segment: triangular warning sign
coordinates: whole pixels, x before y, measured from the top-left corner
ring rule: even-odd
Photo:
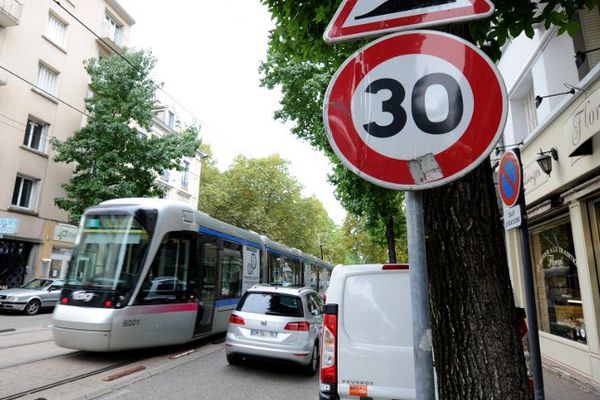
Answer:
[[[324,33],[324,40],[329,43],[344,41],[379,35],[396,31],[419,28],[488,17],[494,10],[494,5],[488,0],[342,0],[342,2]]]

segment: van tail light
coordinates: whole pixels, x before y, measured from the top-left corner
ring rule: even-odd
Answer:
[[[298,322],[291,322],[285,325],[284,330],[293,331],[308,331],[310,330],[310,326],[309,322],[305,321],[302,321]]]
[[[233,324],[241,325],[245,325],[245,323],[244,319],[239,316],[232,313],[229,318],[229,322]]]
[[[382,266],[382,270],[409,270],[409,264],[385,264]]]
[[[334,304],[327,304],[325,307],[325,314],[323,324],[323,332],[320,350],[321,350],[321,366],[320,379],[322,384],[337,384],[337,331],[338,307]],[[331,385],[321,385],[322,388]]]

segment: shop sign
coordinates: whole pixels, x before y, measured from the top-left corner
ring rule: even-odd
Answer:
[[[558,246],[554,246],[554,247],[547,249],[542,255],[539,262],[540,267],[546,270],[562,270],[568,266],[564,259],[568,259],[574,266],[577,266],[576,258],[567,250],[563,248]]]
[[[14,234],[17,232],[18,226],[18,219],[16,218],[0,218],[0,234]]]
[[[584,102],[577,107],[569,117],[565,125],[565,136],[567,147],[567,153],[571,157],[590,154],[589,146],[585,146],[592,137],[600,131],[600,90],[597,89],[585,98]]]
[[[242,292],[244,292],[253,286],[259,283],[260,279],[259,250],[253,247],[247,246],[243,246],[243,271]]]
[[[77,235],[77,227],[72,225],[64,224],[60,224],[60,223],[55,226],[53,240],[58,241],[69,242],[74,243]]]
[[[543,172],[535,160],[527,165],[523,165],[523,183],[525,195],[529,194],[536,190],[549,181],[549,176]]]
[[[522,222],[521,213],[521,209],[520,205],[516,205],[512,207],[504,207],[504,226],[505,230],[508,230],[520,227]]]

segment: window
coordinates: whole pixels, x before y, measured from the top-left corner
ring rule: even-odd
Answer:
[[[36,183],[34,180],[26,178],[21,176],[17,176],[14,188],[13,196],[12,201],[12,205],[24,208],[32,209],[33,207],[34,194]]]
[[[172,111],[168,111],[167,124],[169,128],[173,129],[175,125],[175,115]]]
[[[164,169],[166,170],[162,170],[160,174],[161,179],[162,179],[167,182],[169,181],[170,177],[170,170]]]
[[[175,233],[171,232],[165,236],[149,270],[138,297],[138,303],[159,303],[182,302],[187,301],[187,289],[188,275],[190,271],[192,244],[192,236],[185,233]]]
[[[576,53],[576,65],[578,69],[579,78],[582,79],[589,73],[592,68],[600,62],[600,51],[592,51],[600,47],[600,15],[597,6],[590,10],[582,9],[575,14],[575,18],[580,27],[576,32],[573,38],[573,43]],[[588,54],[584,52],[589,51]]]
[[[47,27],[46,28],[45,36],[53,42],[61,46],[65,45],[66,29],[67,25],[59,19],[53,14],[49,14]]]
[[[188,187],[189,164],[189,162],[187,161],[183,161],[183,166],[181,180],[181,186],[183,189],[187,189]]]
[[[224,247],[222,263],[221,292],[220,295],[226,297],[241,297],[242,281],[242,246],[234,243],[225,242]]]
[[[39,65],[38,74],[36,85],[43,90],[53,95],[56,95],[57,83],[58,77],[58,73],[52,70],[44,64],[40,63]]]
[[[284,316],[291,317],[303,317],[303,311],[301,301],[299,297],[290,295],[274,293],[247,292],[242,299],[236,308],[237,311],[259,314]]]
[[[317,294],[310,293],[307,297],[308,303],[308,308],[310,312],[313,316],[318,316],[322,314],[323,312],[323,305],[321,300]]]
[[[582,343],[586,343],[586,333],[580,289],[570,221],[568,217],[531,231],[534,275],[538,305],[538,317],[540,328],[543,331]]]
[[[46,124],[34,121],[32,119],[28,119],[26,130],[24,137],[23,145],[34,149],[42,152],[45,151],[46,140],[48,124]]]
[[[121,44],[123,26],[114,19],[114,18],[107,14],[105,14],[105,23],[107,27],[107,32],[106,30],[107,37],[120,47]]]
[[[271,272],[270,275],[270,283],[285,286],[298,286],[302,284],[302,270],[300,261],[272,253],[269,253],[268,257],[269,267]]]

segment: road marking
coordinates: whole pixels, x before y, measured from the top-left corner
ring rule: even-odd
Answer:
[[[177,358],[191,354],[196,350],[192,349],[178,354],[172,355],[167,358],[171,359],[177,359]]]

